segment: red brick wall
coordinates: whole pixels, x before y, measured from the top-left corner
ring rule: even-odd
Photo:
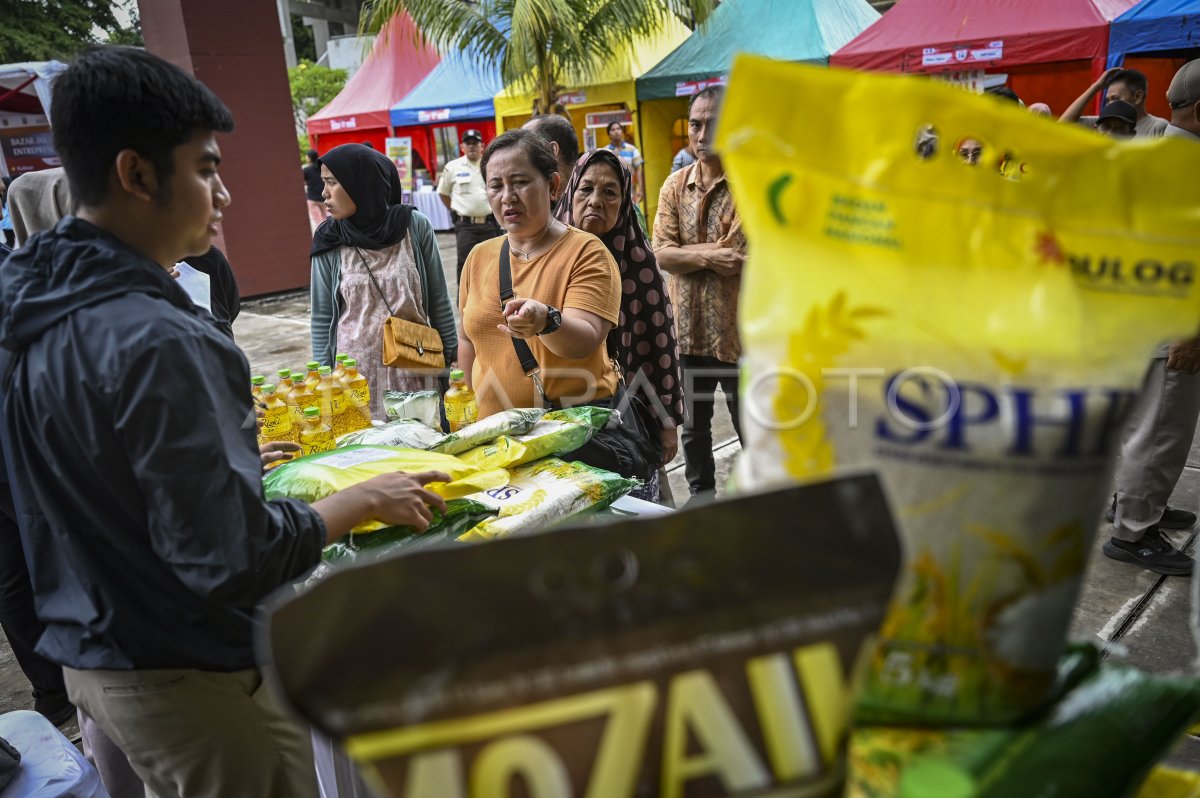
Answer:
[[[310,270],[309,251],[311,239],[287,79],[283,45],[276,3],[266,0],[138,0],[146,48],[195,75],[217,94],[233,112],[236,128],[233,134],[219,137],[223,158],[220,170],[234,201],[224,214],[222,246],[233,268],[243,297],[308,286]]]

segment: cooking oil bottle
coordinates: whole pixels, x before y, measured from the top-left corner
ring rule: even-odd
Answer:
[[[305,410],[311,407],[320,408],[319,398],[315,390],[309,386],[303,378],[295,380],[292,390],[287,398],[287,403],[291,409],[293,418],[293,423],[298,426],[302,424]],[[303,377],[304,372],[300,371],[298,376]]]
[[[305,381],[309,386],[315,390],[317,385],[320,383],[319,363],[316,361],[311,361],[307,363],[307,374]]]
[[[297,436],[292,422],[289,407],[276,394],[276,386],[269,384],[264,384],[261,390],[261,401],[265,408],[258,437],[259,446],[274,441],[295,441]]]
[[[335,443],[331,428],[322,420],[320,407],[312,406],[305,409],[303,423],[300,433],[300,444],[302,448],[302,456],[331,450],[335,448]]]
[[[444,404],[445,414],[452,433],[478,420],[478,404],[472,388],[466,384],[463,370],[455,369],[450,372],[450,386],[444,396]]]
[[[370,407],[371,395],[367,378],[357,371],[357,361],[349,357],[344,363],[345,373],[342,382],[352,410],[357,412],[365,422],[364,428],[371,426],[371,412]]]
[[[282,369],[277,371],[279,379],[276,388],[276,394],[280,399],[285,401],[290,393],[293,386],[290,369]]]
[[[362,427],[352,426],[353,421],[347,413],[349,406],[346,400],[344,389],[332,379],[332,369],[327,366],[320,366],[319,371],[321,379],[316,389],[320,402],[321,415],[324,422],[329,425],[335,438]]]
[[[261,390],[266,381],[265,375],[255,375],[251,377],[251,393],[255,401],[259,401],[261,398]]]
[[[340,353],[336,355],[334,368],[332,374],[334,380],[340,383],[342,382],[345,374],[345,363],[350,357],[348,354]]]

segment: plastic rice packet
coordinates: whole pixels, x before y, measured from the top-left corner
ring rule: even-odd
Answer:
[[[337,440],[337,448],[353,445],[378,445],[427,450],[442,440],[445,434],[439,430],[435,430],[419,419],[409,418],[402,418],[380,425],[342,435]]]
[[[906,542],[906,567],[857,704],[862,720],[881,723],[1009,723],[1039,708],[1047,698],[1111,479],[1119,432],[1151,357],[1164,342],[1195,336],[1200,310],[1195,264],[1200,253],[1200,193],[1187,175],[1200,174],[1200,147],[1174,140],[1120,142],[932,81],[834,70],[742,57],[734,66],[717,141],[751,245],[739,302],[743,353],[742,452],[735,480],[740,488],[761,489],[868,467],[879,469]],[[960,161],[956,141],[983,150],[979,160]],[[823,108],[821,125],[810,124],[810,107]],[[805,97],[801,105],[774,102],[782,95]],[[879,97],[888,97],[888,119],[879,118]]]
[[[549,457],[510,470],[509,484],[470,497],[486,506],[493,507],[498,513],[497,517],[483,520],[460,537],[464,541],[477,541],[513,534],[528,534],[577,515],[606,508],[641,483],[579,462],[565,462],[556,458]]]
[[[385,413],[388,419],[417,419],[434,429],[440,429],[440,414],[442,398],[437,390],[423,390],[421,391],[385,391],[384,402]]]
[[[568,529],[460,547],[420,551],[333,574],[304,594],[275,605],[259,643],[260,662],[297,712],[318,730],[340,742],[360,766],[377,794],[418,798],[492,798],[510,795],[595,796],[599,798],[800,795],[822,798],[841,796],[849,703],[847,676],[864,641],[880,621],[899,566],[898,542],[877,479],[866,476],[731,500],[658,518]],[[827,544],[814,548],[802,533],[825,535]]]
[[[285,497],[312,503],[346,488],[383,474],[393,472],[417,473],[427,471],[442,471],[451,477],[448,483],[432,483],[425,487],[447,499],[458,498],[505,485],[510,477],[505,469],[483,470],[449,455],[395,447],[355,445],[311,455],[273,469],[264,476],[264,489],[267,499]],[[383,522],[369,521],[354,527],[354,533],[372,532],[388,527]]]

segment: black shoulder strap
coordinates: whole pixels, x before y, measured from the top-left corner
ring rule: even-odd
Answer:
[[[502,310],[507,302],[514,298],[510,261],[510,250],[507,237],[502,244],[499,260],[499,278],[500,302]],[[512,342],[522,369],[525,375],[535,379],[540,392],[541,388],[540,377],[540,367],[538,361],[525,341],[512,337]]]

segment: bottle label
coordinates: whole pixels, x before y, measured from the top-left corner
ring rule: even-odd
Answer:
[[[264,413],[261,434],[265,437],[276,437],[290,434],[292,427],[291,413],[287,406],[270,408]]]
[[[327,435],[308,441],[302,442],[302,455],[308,455],[321,452],[330,451],[335,448],[335,443],[331,435]]]
[[[320,399],[321,414],[326,417],[339,414],[344,411],[345,407],[344,400],[337,398],[330,397]]]
[[[352,388],[349,390],[350,404],[356,407],[363,407],[369,405],[370,401],[370,394],[369,387],[365,386],[359,388]]]

